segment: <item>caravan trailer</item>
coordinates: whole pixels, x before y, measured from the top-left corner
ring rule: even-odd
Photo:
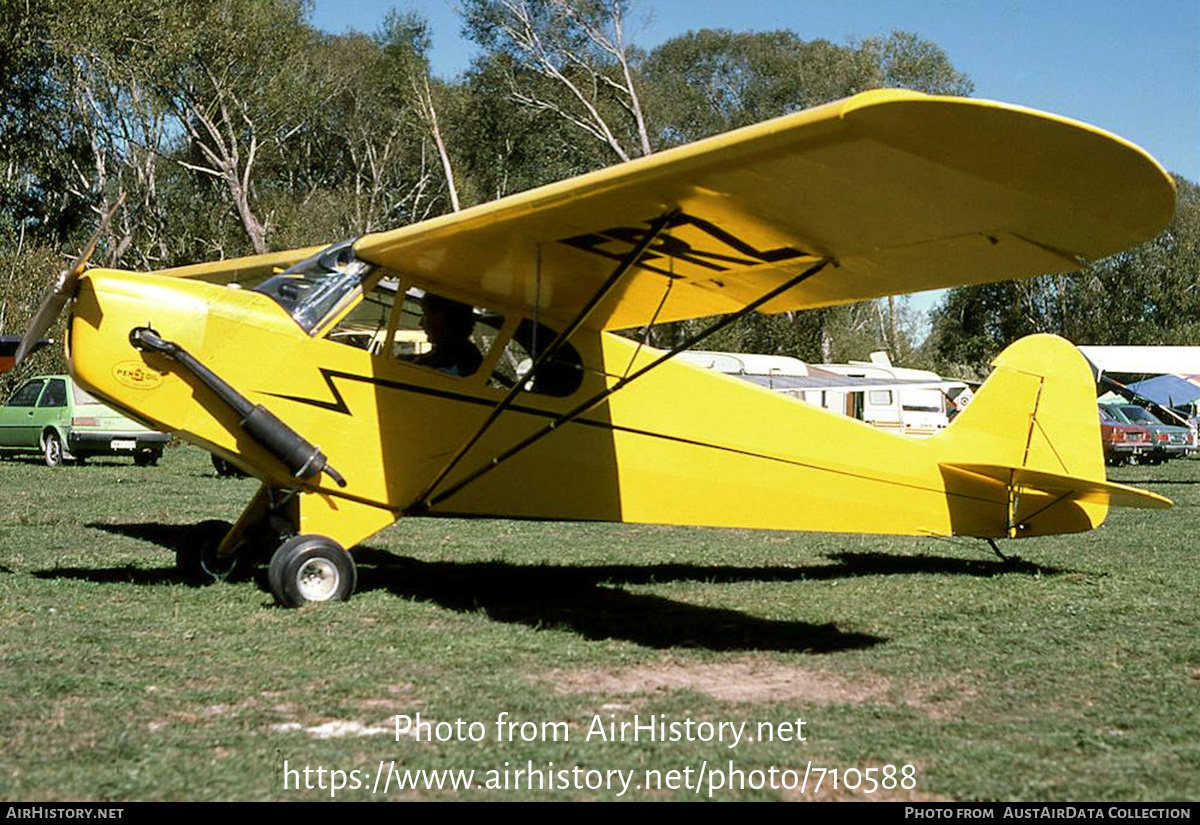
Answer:
[[[891,367],[876,363],[825,364],[813,366],[792,357],[703,351],[680,353],[680,358],[696,365],[734,376],[787,396],[867,423],[877,428],[912,437],[929,437],[944,429],[957,412],[969,403],[972,391],[964,382],[944,380],[932,372]]]

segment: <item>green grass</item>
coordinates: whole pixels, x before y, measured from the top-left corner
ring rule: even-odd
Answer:
[[[1026,561],[1004,566],[982,543],[635,526],[412,519],[393,526],[359,548],[360,590],[349,603],[291,611],[274,607],[262,570],[254,580],[199,587],[184,584],[174,573],[172,548],[199,538],[204,519],[233,520],[254,491],[254,481],[216,479],[203,452],[169,449],[159,469],[114,462],[54,470],[17,458],[0,459],[0,798],[27,800],[328,799],[330,791],[284,789],[283,766],[354,770],[371,785],[382,761],[399,769],[475,769],[477,785],[489,770],[522,768],[604,770],[679,772],[705,764],[744,771],[814,767],[845,769],[914,765],[917,787],[881,790],[807,789],[719,789],[721,799],[1200,800],[1200,599],[1197,554],[1200,461],[1115,470],[1114,477],[1171,496],[1178,506],[1167,512],[1118,510],[1097,533],[1010,544]],[[586,736],[596,716],[606,723],[665,716],[667,721],[745,724],[754,742],[608,742]],[[610,789],[395,790],[386,795],[346,788],[338,799],[612,799]],[[421,741],[393,735],[396,715],[483,724],[484,741]],[[503,711],[515,722],[565,723],[569,741],[497,741],[495,721]],[[781,725],[803,717],[806,741],[757,741],[757,724]],[[691,790],[631,788],[623,799],[693,799]]]

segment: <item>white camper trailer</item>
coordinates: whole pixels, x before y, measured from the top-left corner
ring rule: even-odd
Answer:
[[[964,382],[943,380],[933,372],[897,368],[880,362],[812,365],[791,357],[702,351],[680,353],[680,358],[696,365],[738,377],[785,395],[865,422],[880,429],[914,437],[928,437],[944,429],[954,414],[969,402],[972,391]],[[886,354],[876,353],[874,357],[886,361]]]

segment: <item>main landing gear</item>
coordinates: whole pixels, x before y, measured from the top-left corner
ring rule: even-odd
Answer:
[[[268,571],[269,586],[276,599],[285,607],[298,607],[311,602],[346,601],[355,589],[357,577],[356,565],[349,553],[333,540],[320,535],[298,535],[285,540],[272,556]]]
[[[297,533],[300,525],[300,496],[293,492],[276,490],[264,485],[233,528],[225,521],[210,521],[199,524],[192,540],[177,552],[177,565],[186,580],[199,583],[251,577],[255,564],[269,561],[267,577],[270,589],[278,603],[286,607],[298,607],[311,602],[346,601],[353,594],[357,581],[357,569],[351,554],[335,539],[314,533]]]
[[[351,554],[329,537],[306,534],[293,536],[283,541],[271,556],[268,571],[269,587],[276,600],[284,607],[295,608],[312,602],[347,601],[353,593],[357,582],[357,568]],[[248,577],[255,560],[265,558],[244,546],[222,558],[215,553],[221,535],[210,535],[199,543],[201,549],[177,552],[177,566],[189,581],[201,583]],[[208,528],[220,526],[222,536],[227,526],[224,522],[210,522],[200,526]]]

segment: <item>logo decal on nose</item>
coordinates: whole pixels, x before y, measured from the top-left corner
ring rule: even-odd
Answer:
[[[116,363],[112,369],[112,374],[119,383],[129,388],[147,390],[154,389],[161,385],[164,374],[153,369],[141,362],[129,360]]]

